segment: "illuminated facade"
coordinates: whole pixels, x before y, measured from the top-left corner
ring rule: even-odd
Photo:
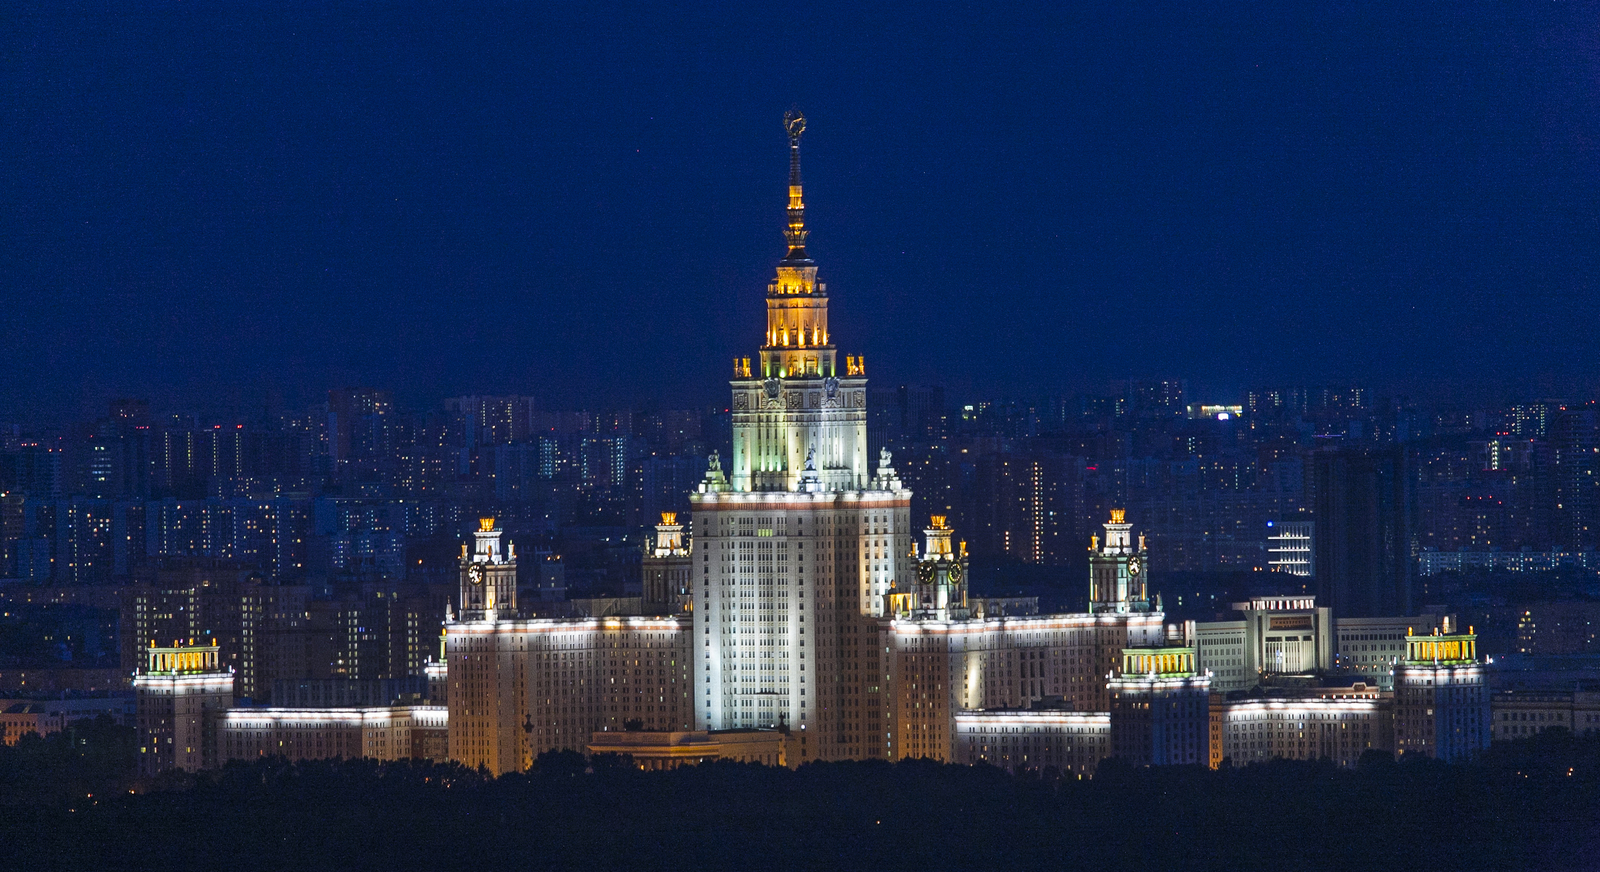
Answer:
[[[1335,618],[1329,608],[1318,606],[1312,595],[1258,597],[1232,606],[1242,614],[1242,620],[1192,623],[1188,627],[1196,642],[1200,670],[1213,673],[1213,691],[1225,692],[1244,690],[1290,675],[1310,676],[1333,672],[1350,673],[1368,685],[1387,691],[1393,689],[1394,666],[1404,658],[1407,627],[1434,624],[1436,616],[1348,618]]]
[[[471,556],[463,555],[461,614],[446,621],[446,650],[451,759],[497,773],[525,769],[541,751],[617,747],[617,742],[658,743],[663,735],[694,731],[788,730],[785,761],[923,757],[950,761],[958,752],[958,717],[985,710],[1047,708],[1078,714],[1112,711],[1106,678],[1121,667],[1123,649],[1161,644],[1162,617],[1149,596],[1147,550],[1118,509],[1091,547],[1091,611],[1079,614],[999,616],[968,596],[966,551],[942,517],[932,518],[920,550],[913,542],[909,497],[886,451],[867,457],[865,371],[860,356],[839,356],[828,325],[828,296],[808,253],[798,158],[803,118],[787,116],[791,160],[786,254],[767,290],[767,330],[757,359],[737,358],[732,381],[732,453],[727,470],[716,453],[690,500],[690,523],[665,516],[643,565],[644,587],[636,615],[574,619],[519,618],[513,585],[490,585],[499,572],[515,577],[509,554],[499,557],[499,533],[486,521]],[[1089,771],[1092,745],[1071,740],[1071,749],[1051,753],[1076,772]],[[618,731],[650,733],[654,738],[607,739]],[[1191,674],[1185,687],[1205,685]]]
[[[1148,554],[1143,535],[1139,535],[1136,547],[1131,534],[1132,524],[1126,523],[1124,509],[1113,509],[1110,521],[1105,524],[1105,542],[1101,544],[1098,537],[1092,537],[1090,548],[1090,580],[1091,586],[1089,608],[1092,613],[1106,613],[1150,612],[1151,602],[1148,590]]]
[[[913,579],[908,492],[901,484],[885,451],[870,468],[866,445],[866,382],[861,357],[840,359],[829,330],[827,286],[817,281],[817,266],[807,253],[799,157],[804,118],[792,112],[785,119],[790,147],[787,251],[767,292],[767,329],[756,367],[748,357],[736,360],[732,388],[733,458],[725,474],[715,454],[698,492],[690,495],[693,519],[694,721],[708,730],[788,725],[800,739],[800,759],[888,757],[893,752],[886,674],[883,613],[890,590],[907,590]]]
[[[1105,659],[1132,645],[1156,644],[1163,636],[1160,614],[1093,614],[1077,613],[1004,618],[976,618],[948,621],[908,619],[892,621],[890,631],[893,730],[899,740],[893,759],[926,757],[946,761],[953,759],[957,718],[976,711],[1034,708],[1049,703],[1080,712],[1109,712]]]
[[[955,717],[955,747],[952,761],[972,765],[984,763],[1012,771],[1056,769],[1065,775],[1092,776],[1100,760],[1110,755],[1110,714],[1061,710],[1040,709],[962,712]]]
[[[1120,669],[1107,682],[1110,699],[1111,754],[1136,765],[1183,765],[1209,762],[1209,676],[1197,673],[1193,646],[1167,644],[1124,649]]]
[[[461,567],[461,602],[479,605],[446,622],[446,672],[450,759],[472,766],[483,766],[496,774],[525,770],[539,753],[549,750],[584,750],[594,732],[623,730],[632,724],[651,730],[688,730],[694,722],[689,697],[689,616],[561,619],[517,618],[514,565],[491,599],[486,588],[509,556],[498,563],[501,532],[486,518],[476,534],[477,550]]]
[[[1456,760],[1471,757],[1491,742],[1490,694],[1483,664],[1478,661],[1475,632],[1458,633],[1449,624],[1430,635],[1406,635],[1407,657],[1394,669],[1396,750],[1401,754],[1420,754],[1444,760]]]
[[[1213,689],[1224,692],[1252,688],[1268,676],[1320,673],[1333,666],[1333,621],[1330,609],[1317,607],[1313,596],[1267,596],[1233,604],[1233,608],[1243,614],[1243,620],[1192,624],[1190,630],[1196,642],[1199,669],[1213,673]]]
[[[1275,688],[1270,697],[1234,699],[1212,704],[1217,727],[1213,732],[1213,767],[1224,758],[1234,766],[1274,759],[1329,759],[1339,766],[1352,767],[1367,750],[1394,751],[1393,696],[1361,683],[1350,687],[1307,689],[1299,692]]]
[[[434,705],[398,705],[377,707],[281,708],[234,708],[223,714],[219,723],[219,744],[224,760],[244,760],[276,756],[292,760],[365,758],[388,761],[410,759],[447,760],[448,709]]]
[[[153,642],[147,652],[147,666],[133,678],[141,745],[140,770],[150,775],[173,767],[192,772],[215,767],[220,761],[216,724],[218,717],[234,703],[234,674],[220,665],[218,646],[175,643],[169,647],[157,647]]]
[[[775,730],[742,729],[723,731],[612,731],[594,733],[586,751],[591,754],[621,754],[630,756],[639,768],[649,770],[669,769],[718,760],[726,760],[792,768],[798,764],[797,739],[792,733]]]
[[[0,713],[0,739],[6,746],[13,746],[25,735],[32,733],[41,736],[47,736],[60,731],[66,724],[66,713],[59,711],[49,711],[45,705],[39,703],[26,702],[9,705]]]
[[[1274,571],[1283,572],[1302,577],[1315,577],[1313,542],[1315,525],[1313,521],[1269,521],[1267,541],[1268,567]]]
[[[1387,691],[1394,689],[1394,667],[1406,656],[1406,636],[1412,626],[1433,626],[1441,620],[1440,616],[1425,614],[1420,616],[1379,618],[1335,618],[1336,652],[1335,664],[1338,669],[1358,675],[1368,683]]]
[[[691,557],[689,544],[684,538],[684,526],[677,522],[676,513],[664,512],[658,525],[653,546],[645,555],[642,562],[643,575],[641,592],[643,609],[647,614],[670,614],[689,611],[692,602],[689,589],[691,574]]]

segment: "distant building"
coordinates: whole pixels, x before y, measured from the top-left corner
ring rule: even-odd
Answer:
[[[1003,709],[959,712],[955,717],[955,737],[952,761],[972,765],[984,763],[1012,771],[1055,769],[1064,774],[1092,777],[1099,762],[1111,754],[1111,728],[1109,712],[1076,712],[1066,708],[1037,707],[1032,709]]]
[[[1566,730],[1575,735],[1588,735],[1600,732],[1600,690],[1591,685],[1583,689],[1553,690],[1511,690],[1494,692],[1491,700],[1493,740],[1501,741],[1525,738],[1552,729]]]
[[[1395,667],[1395,720],[1396,750],[1401,754],[1419,754],[1445,760],[1465,759],[1487,747],[1491,739],[1490,694],[1484,667],[1478,660],[1474,632],[1456,633],[1448,621],[1442,632],[1436,629],[1433,635],[1406,635],[1406,658]]]
[[[37,700],[0,699],[0,725],[3,729],[4,744],[11,744],[30,731],[48,735],[76,721],[106,716],[118,724],[128,726],[137,726],[136,700],[132,696],[115,695],[99,697]]]
[[[1310,521],[1269,521],[1267,540],[1268,567],[1272,570],[1303,577],[1314,577],[1316,565],[1314,551],[1315,522]]]
[[[1213,730],[1214,760],[1239,765],[1276,759],[1329,760],[1342,767],[1353,767],[1367,750],[1394,751],[1394,697],[1362,682],[1343,687],[1269,688],[1263,696],[1236,693],[1213,699],[1212,711],[1218,727]]]
[[[1516,653],[1538,655],[1566,655],[1600,653],[1600,603],[1577,601],[1559,601],[1527,604],[1518,616]]]
[[[247,760],[265,757],[281,757],[292,760],[365,758],[386,761],[417,759],[441,761],[448,759],[448,709],[439,705],[390,705],[373,707],[290,707],[232,708],[219,717],[219,744],[223,760]]]
[[[1406,657],[1406,637],[1412,627],[1437,625],[1440,621],[1454,619],[1430,614],[1405,617],[1340,618],[1335,621],[1336,649],[1335,667],[1385,691],[1394,689],[1394,667]]]
[[[1319,606],[1314,596],[1267,596],[1232,605],[1243,614],[1243,620],[1193,623],[1186,631],[1194,637],[1201,670],[1213,674],[1213,691],[1228,692],[1249,689],[1276,676],[1321,676],[1336,672],[1348,675],[1370,686],[1387,691],[1393,688],[1393,666],[1404,657],[1407,627],[1431,626],[1439,619],[1433,615],[1405,617],[1333,618],[1331,609]]]
[[[642,610],[650,614],[671,614],[688,611],[691,603],[691,554],[683,535],[684,526],[677,523],[676,512],[662,512],[653,547],[643,558]]]
[[[1197,674],[1193,646],[1168,644],[1163,646],[1124,649],[1120,671],[1108,681],[1112,754],[1136,766],[1204,764],[1209,760],[1209,676]]]
[[[799,762],[798,739],[786,730],[766,729],[736,729],[712,731],[604,731],[593,733],[586,749],[589,754],[618,754],[630,756],[639,769],[660,770],[721,760],[794,768]]]
[[[44,737],[59,731],[65,726],[66,717],[62,712],[49,710],[45,705],[35,702],[17,702],[0,709],[0,738],[6,746],[15,745],[25,735],[32,733]]]
[[[1418,556],[1418,573],[1422,576],[1432,576],[1451,571],[1481,570],[1513,572],[1534,572],[1573,569],[1592,571],[1600,570],[1600,551],[1469,551],[1463,550],[1449,551],[1425,549]]]
[[[1319,602],[1342,617],[1367,617],[1410,614],[1413,606],[1411,538],[1412,520],[1411,491],[1405,452],[1401,449],[1358,448],[1317,451],[1313,456],[1315,537],[1314,558]]]
[[[215,768],[222,760],[217,742],[217,720],[234,702],[234,673],[222,667],[216,644],[194,644],[192,640],[161,648],[153,644],[147,651],[147,665],[134,679],[140,739],[140,770],[147,775],[174,768],[193,771]]]
[[[1212,689],[1221,692],[1249,689],[1269,675],[1312,674],[1326,671],[1333,666],[1333,632],[1331,610],[1317,605],[1316,598],[1311,596],[1267,596],[1233,604],[1234,609],[1243,613],[1243,620],[1236,621],[1195,623],[1188,630],[1196,644],[1199,669],[1213,675]]]

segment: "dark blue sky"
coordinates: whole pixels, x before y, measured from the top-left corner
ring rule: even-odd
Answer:
[[[833,337],[882,381],[937,381],[989,395],[1071,390],[1126,376],[1183,375],[1221,395],[1253,384],[1355,380],[1411,391],[1593,394],[1599,385],[1600,9],[1588,3],[1117,4],[997,12],[982,4],[875,13],[868,4],[645,5],[626,11],[532,11],[539,3],[449,13],[395,2],[263,11],[259,3],[99,4],[4,12],[0,25],[0,325],[0,420],[79,410],[113,394],[250,403],[270,391],[307,403],[331,385],[372,384],[419,403],[464,392],[527,392],[564,407],[650,401],[669,407],[722,400],[730,359],[760,342],[764,287],[782,250],[785,157],[780,115],[792,103],[803,107],[810,248],[833,295]]]

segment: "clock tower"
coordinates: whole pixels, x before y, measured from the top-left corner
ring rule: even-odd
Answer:
[[[462,620],[495,620],[501,617],[513,618],[517,615],[516,592],[516,566],[513,545],[502,552],[501,530],[495,526],[495,518],[480,518],[472,552],[468,554],[468,546],[463,544],[460,562],[460,603]]]
[[[1091,537],[1090,554],[1090,585],[1089,609],[1091,613],[1113,613],[1150,612],[1151,604],[1148,588],[1148,555],[1143,534],[1139,535],[1136,546],[1132,539],[1131,524],[1125,522],[1125,510],[1112,508],[1110,521],[1104,524],[1105,540],[1101,545],[1098,536]]]
[[[947,621],[971,617],[967,599],[967,559],[965,542],[961,542],[958,549],[952,546],[953,532],[947,523],[947,516],[931,517],[930,527],[924,530],[926,547],[916,564],[916,582],[909,596],[890,595],[894,616]]]

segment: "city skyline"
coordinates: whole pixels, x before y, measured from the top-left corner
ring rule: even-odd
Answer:
[[[1600,386],[1597,60],[1600,3],[1430,8],[1079,5],[879,12],[868,7],[668,8],[211,6],[164,0],[130,10],[36,5],[0,27],[0,104],[13,106],[0,145],[0,348],[0,706],[0,866],[744,869],[755,863],[836,868],[1381,868],[1424,858],[1447,867],[1582,868],[1600,842]]]
[[[4,266],[19,301],[2,322],[6,341],[34,361],[0,381],[0,419],[70,416],[113,396],[237,395],[245,406],[278,392],[291,406],[348,384],[389,388],[408,401],[472,393],[534,393],[556,407],[660,402],[663,384],[697,386],[662,406],[715,402],[703,378],[743,348],[781,223],[770,216],[775,108],[798,102],[812,116],[810,191],[834,288],[849,295],[838,315],[882,383],[942,383],[969,395],[1069,393],[1113,378],[1178,376],[1226,395],[1260,383],[1362,382],[1393,394],[1592,396],[1592,336],[1595,168],[1581,157],[1598,124],[1585,82],[1593,64],[1569,42],[1592,10],[1554,6],[1437,17],[1350,8],[1157,16],[1105,9],[1042,13],[1032,24],[980,13],[939,20],[818,12],[786,20],[634,17],[619,29],[592,30],[586,17],[505,14],[497,25],[375,9],[259,19],[158,7],[139,19],[37,11],[21,18],[6,88],[24,108],[9,149]],[[800,60],[771,70],[764,49],[781,36]]]

